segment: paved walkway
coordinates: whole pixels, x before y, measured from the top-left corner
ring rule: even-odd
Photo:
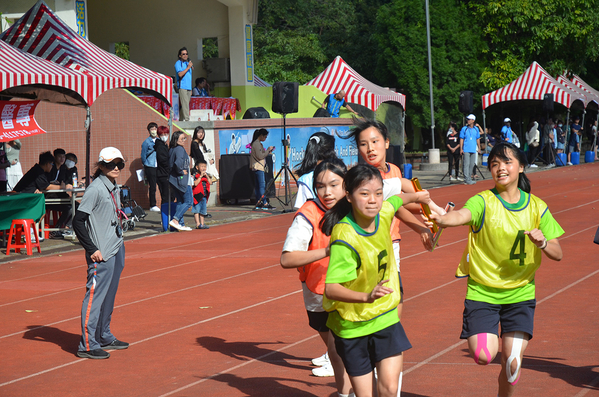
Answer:
[[[248,203],[239,205],[220,205],[208,208],[208,213],[213,216],[205,221],[209,227],[217,227],[218,225],[277,215],[281,214],[284,208],[287,212],[293,211],[290,206],[284,207],[274,197],[270,202],[277,207],[275,211],[253,211],[253,206]],[[137,224],[134,230],[126,231],[125,236],[126,241],[163,232],[161,222],[161,214],[147,211],[147,216]],[[82,248],[77,240],[73,241],[62,239],[45,239],[41,244],[42,253],[38,254],[34,248],[34,256],[57,255]],[[446,173],[446,169],[440,171],[426,171],[414,170],[412,176],[418,178],[423,189],[434,189],[462,182],[450,182],[448,177],[443,178]],[[3,247],[0,251],[0,264],[27,258],[23,249],[21,254],[16,254],[13,250],[8,257]],[[477,183],[481,185],[481,190],[490,187],[490,174],[488,170],[481,165],[480,169],[485,179],[479,178]],[[192,215],[189,210],[185,216],[185,224],[191,226],[196,225]],[[526,170],[526,172],[537,172],[545,170],[545,166]],[[202,230],[195,230],[190,233],[202,233]]]

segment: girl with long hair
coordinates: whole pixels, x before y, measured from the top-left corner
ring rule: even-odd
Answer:
[[[468,281],[461,339],[467,339],[470,354],[478,365],[487,365],[493,361],[498,352],[499,344],[498,324],[501,324],[501,334],[502,346],[498,396],[504,397],[513,395],[520,374],[523,355],[533,334],[534,313],[536,305],[535,292],[535,274],[540,265],[543,254],[551,260],[560,261],[562,257],[562,250],[557,238],[563,234],[563,230],[553,217],[544,201],[531,194],[530,182],[524,172],[526,161],[524,153],[511,143],[500,142],[489,153],[488,164],[495,186],[470,198],[462,209],[442,215],[433,214],[432,218],[442,227],[469,226],[468,242],[457,270],[456,277],[467,277]]]
[[[255,130],[251,143],[250,164],[250,169],[253,171],[255,180],[255,192],[256,202],[255,209],[270,210],[276,209],[270,204],[268,199],[265,195],[265,173],[267,168],[266,163],[266,157],[274,151],[274,146],[270,146],[265,150],[262,144],[267,138],[269,133],[268,130],[262,128]]]

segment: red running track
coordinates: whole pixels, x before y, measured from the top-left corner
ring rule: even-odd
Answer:
[[[80,307],[85,289],[85,264],[82,250],[49,257],[34,258],[0,265],[0,396],[84,396],[95,392],[105,396],[335,396],[334,379],[311,377],[309,360],[325,352],[317,335],[308,327],[296,271],[280,269],[278,259],[292,215],[288,214],[196,231],[155,236],[127,242],[126,267],[122,277],[112,323],[114,334],[132,345],[128,350],[112,352],[109,360],[78,359],[75,355],[80,333]],[[599,165],[590,164],[531,173],[533,193],[545,200],[566,233],[560,240],[565,255],[561,263],[545,260],[537,273],[537,306],[534,337],[526,352],[516,396],[599,396],[599,286],[598,245],[591,243],[599,222]],[[416,234],[402,228],[402,278],[405,290],[403,324],[414,347],[406,353],[403,396],[495,396],[499,366],[497,360],[487,367],[477,366],[468,356],[466,343],[459,340],[466,281],[453,278],[465,243],[467,227],[445,230],[440,246],[432,254],[424,251]],[[435,201],[441,205],[451,200],[460,208],[469,197],[493,184],[487,180],[472,186],[451,186],[430,191]]]

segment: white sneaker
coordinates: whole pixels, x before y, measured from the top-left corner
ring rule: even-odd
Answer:
[[[175,223],[174,224],[174,220],[172,220],[169,222],[169,226],[170,226],[178,230],[181,230],[181,226],[179,224]]]
[[[533,163],[534,164],[530,164],[530,168],[538,168],[538,166],[537,165]]]
[[[455,178],[459,181],[463,181],[463,178],[459,177],[457,177]]]
[[[323,366],[329,364],[330,364],[329,355],[328,357],[328,352],[325,352],[323,355],[317,358],[312,359],[311,361],[313,365],[318,366]]]
[[[156,206],[153,207],[149,209],[151,210],[149,211],[154,212],[161,212],[160,208]]]
[[[450,176],[449,179],[449,181],[456,181],[456,178],[452,176]]]
[[[180,226],[180,229],[178,230],[183,231],[189,231],[193,230],[192,228],[185,226]]]
[[[572,163],[568,161],[567,164],[568,165],[574,165]]]
[[[321,377],[330,377],[334,376],[334,371],[332,366],[329,362],[329,364],[312,369],[312,373],[314,376]]]

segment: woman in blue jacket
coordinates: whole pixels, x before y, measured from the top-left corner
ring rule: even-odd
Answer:
[[[179,231],[191,231],[192,229],[184,225],[183,216],[187,210],[191,207],[193,198],[192,189],[189,180],[190,161],[189,156],[185,150],[184,145],[187,139],[186,135],[180,131],[175,131],[172,135],[169,146],[169,163],[170,167],[169,182],[178,204],[173,218],[168,224]]]

